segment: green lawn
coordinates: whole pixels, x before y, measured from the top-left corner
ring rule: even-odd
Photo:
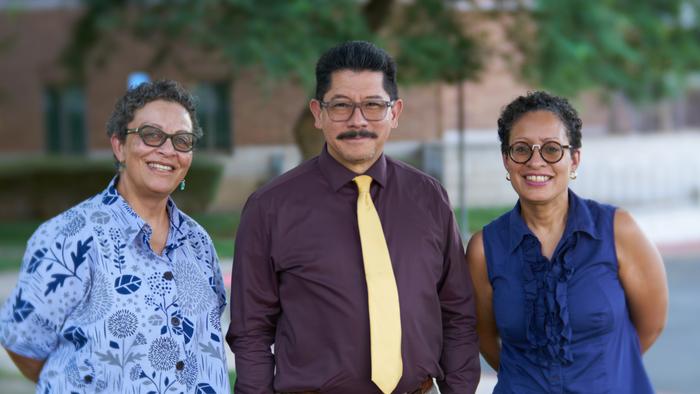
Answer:
[[[0,223],[0,271],[18,269],[23,255],[27,240],[39,225],[41,221],[33,220],[6,222]],[[212,238],[220,258],[229,258],[233,257],[234,237],[240,218],[239,212],[225,212],[223,213],[209,213],[192,215],[194,219],[206,229]],[[511,207],[498,207],[496,208],[475,208],[468,211],[469,228],[472,233],[480,229],[486,224],[509,209]]]

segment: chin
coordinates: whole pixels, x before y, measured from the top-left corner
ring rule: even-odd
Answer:
[[[158,183],[152,183],[145,185],[147,190],[151,193],[159,195],[168,196],[177,188],[177,184],[174,185],[169,183],[168,184]]]
[[[536,203],[543,203],[551,201],[555,199],[562,194],[562,191],[554,191],[550,189],[548,190],[540,189],[542,190],[530,190],[518,191],[518,195],[520,199],[526,201]],[[563,192],[567,192],[565,188]]]

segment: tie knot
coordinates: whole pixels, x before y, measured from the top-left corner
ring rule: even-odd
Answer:
[[[370,187],[372,180],[371,176],[365,175],[361,175],[354,178],[353,181],[357,184],[359,192],[361,193],[365,192],[369,193]]]

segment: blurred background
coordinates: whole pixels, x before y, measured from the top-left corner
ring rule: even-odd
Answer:
[[[239,212],[248,195],[265,182],[321,151],[322,139],[307,108],[314,84],[314,65],[320,53],[339,42],[352,39],[370,40],[387,49],[396,59],[405,111],[385,150],[436,177],[446,186],[465,237],[514,205],[516,196],[504,177],[495,125],[502,106],[529,90],[543,89],[568,97],[584,119],[582,164],[572,188],[581,195],[628,208],[665,256],[672,298],[667,329],[644,358],[658,393],[697,393],[700,386],[700,336],[697,328],[700,323],[700,157],[700,0],[472,0],[209,0],[205,1],[51,0],[0,0],[0,301],[4,301],[14,285],[27,239],[41,222],[103,189],[115,172],[104,125],[117,98],[130,86],[164,77],[178,80],[197,95],[199,116],[205,135],[197,148],[185,191],[173,194],[179,206],[198,220],[211,233],[228,276]],[[0,358],[0,392],[33,393],[4,354]],[[491,392],[496,376],[485,364],[480,392]]]

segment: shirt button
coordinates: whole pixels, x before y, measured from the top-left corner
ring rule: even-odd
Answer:
[[[91,375],[86,375],[84,378],[84,382],[88,383],[88,384],[92,382],[93,378]]]
[[[183,361],[178,361],[176,364],[176,369],[179,370],[183,370],[185,365]]]
[[[166,271],[163,275],[163,277],[164,279],[169,281],[173,279],[173,275],[172,272],[168,271]]]
[[[180,324],[180,319],[176,317],[172,317],[171,320],[171,324],[174,326],[179,326]]]

